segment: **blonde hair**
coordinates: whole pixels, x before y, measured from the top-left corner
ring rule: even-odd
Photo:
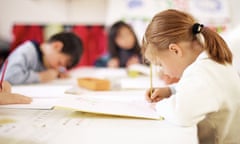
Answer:
[[[192,41],[197,40],[206,51],[211,59],[221,64],[228,64],[226,63],[232,64],[232,54],[226,43],[217,33],[202,25],[198,34],[193,32],[193,27],[196,22],[192,16],[186,13],[176,10],[169,9],[161,12],[155,15],[150,23],[147,28],[143,40],[143,46],[142,51],[144,56],[146,51],[149,47],[147,46],[151,45],[151,56],[156,58],[156,52],[162,52],[160,51],[168,48],[169,44],[173,43],[177,43],[183,41]],[[201,34],[202,36],[204,40],[201,39]]]

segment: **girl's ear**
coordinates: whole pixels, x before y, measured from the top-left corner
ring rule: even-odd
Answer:
[[[176,44],[170,44],[168,48],[170,52],[178,56],[182,57],[182,52],[183,52],[181,48],[182,47],[178,47],[180,46]]]
[[[59,41],[54,41],[56,42],[52,42],[52,45],[55,50],[59,52],[62,51],[63,47],[63,43]]]

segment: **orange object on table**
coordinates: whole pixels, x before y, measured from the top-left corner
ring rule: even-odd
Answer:
[[[77,79],[78,83],[78,86],[89,89],[98,91],[105,90],[110,90],[110,82],[109,80],[94,78],[79,78]]]

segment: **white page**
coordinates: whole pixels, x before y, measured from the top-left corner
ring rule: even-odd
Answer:
[[[70,98],[70,97],[61,100],[57,105],[58,106],[68,108],[75,109],[79,111],[92,113],[105,114],[110,115],[125,116],[143,118],[155,119],[159,119],[161,118],[150,104],[141,98],[137,99],[136,97],[126,97],[120,100],[121,99],[114,99],[113,97],[109,98],[105,97],[106,98],[98,97],[97,99],[97,96],[93,97],[81,95],[82,96],[74,96]]]
[[[28,96],[34,98],[59,98],[63,96],[64,91],[70,87],[71,86],[65,85],[53,85],[41,84],[37,84],[35,85],[29,85],[13,86],[12,88],[12,92]]]
[[[83,111],[87,111],[91,112],[111,114],[131,116],[139,117],[156,118],[158,117],[154,111],[148,107],[148,103],[144,103],[144,95],[145,91],[102,91],[98,92],[90,91],[85,91],[80,95],[85,98],[81,100],[77,97],[70,98],[72,97],[63,92],[70,86],[58,85],[54,86],[48,85],[26,85],[22,86],[13,86],[13,92],[21,94],[34,98],[31,104],[20,104],[4,105],[0,107],[10,108],[41,109],[50,109],[55,106],[59,106],[72,108],[77,109]],[[92,106],[93,102],[94,100],[94,106]]]

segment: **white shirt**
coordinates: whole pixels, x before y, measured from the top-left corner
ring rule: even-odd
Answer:
[[[203,139],[211,143],[215,143],[219,144],[224,143],[240,143],[240,139],[238,135],[240,132],[240,128],[239,124],[240,120],[240,79],[237,73],[234,68],[230,65],[225,65],[219,64],[209,58],[205,52],[202,52],[199,56],[195,62],[189,66],[184,72],[180,80],[176,85],[176,93],[169,98],[163,100],[157,103],[156,108],[159,114],[167,120],[172,122],[178,125],[185,126],[190,126],[198,124],[199,132],[199,138],[203,144]]]

